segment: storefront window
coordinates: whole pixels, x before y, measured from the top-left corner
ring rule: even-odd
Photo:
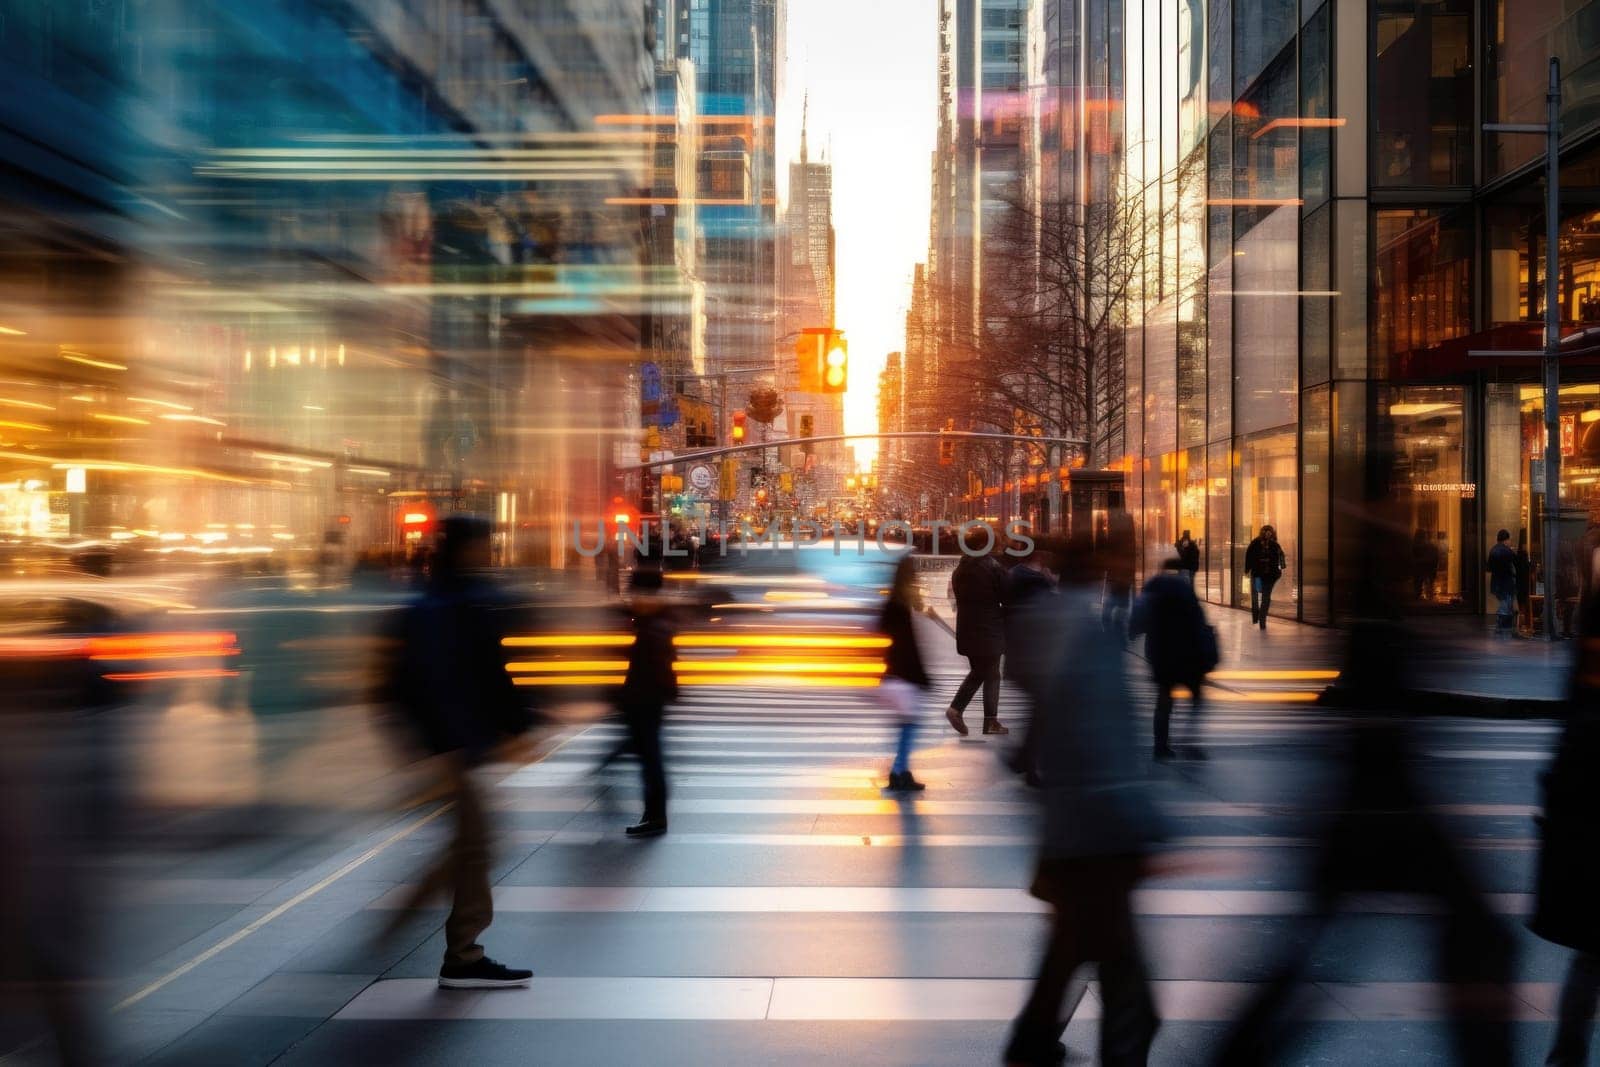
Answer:
[[[1300,116],[1312,120],[1326,120],[1332,116],[1332,90],[1329,51],[1329,12],[1326,4],[1306,24],[1301,33]],[[1332,128],[1313,122],[1302,127],[1300,134],[1301,195],[1307,208],[1313,208],[1330,196]]]
[[[1544,219],[1530,207],[1504,204],[1485,211],[1489,236],[1489,323],[1542,320],[1544,275]],[[1586,211],[1561,220],[1561,319],[1563,323],[1600,324],[1600,211]],[[1529,272],[1530,262],[1534,268],[1531,283]]]
[[[1302,619],[1307,622],[1325,624],[1331,621],[1330,591],[1331,561],[1330,551],[1331,419],[1331,386],[1324,385],[1304,392],[1302,403],[1302,446],[1301,583]]]
[[[1202,572],[1196,576],[1196,594],[1204,598],[1206,534],[1207,473],[1205,447],[1189,448],[1179,455],[1181,491],[1179,497],[1176,531],[1179,538],[1186,529],[1192,538],[1200,542]]]
[[[1398,388],[1392,392],[1389,413],[1394,429],[1395,464],[1391,482],[1411,539],[1408,548],[1411,599],[1417,606],[1460,608],[1464,603],[1463,574],[1464,535],[1476,506],[1477,485],[1467,481],[1464,442],[1464,390],[1459,387]]]
[[[1559,489],[1561,527],[1559,561],[1562,572],[1557,588],[1562,599],[1558,616],[1564,623],[1573,608],[1586,562],[1581,548],[1589,531],[1600,524],[1600,384],[1585,383],[1563,386],[1560,390],[1559,426],[1561,459]],[[1547,505],[1544,455],[1545,441],[1542,386],[1522,385],[1519,391],[1522,415],[1522,454],[1527,474],[1525,481],[1528,490],[1523,511],[1527,519],[1527,540],[1534,567],[1536,587],[1542,587],[1543,523]],[[1515,540],[1521,531],[1512,531]]]
[[[1471,327],[1471,226],[1465,212],[1443,213],[1408,210],[1378,210],[1376,220],[1376,275],[1372,285],[1377,314],[1373,324],[1374,376],[1404,376],[1411,356],[1447,340],[1468,333]]]
[[[1242,603],[1249,603],[1249,590],[1243,567],[1244,553],[1249,543],[1265,524],[1274,526],[1287,561],[1287,568],[1273,593],[1272,614],[1293,618],[1298,610],[1299,568],[1297,431],[1290,429],[1261,434],[1240,440],[1237,472],[1234,482],[1238,506],[1238,523],[1235,535],[1236,590]]]
[[[1206,575],[1205,598],[1214,603],[1231,604],[1236,602],[1231,592],[1229,563],[1234,557],[1231,481],[1231,445],[1225,442],[1209,445],[1206,472],[1207,515],[1204,536],[1203,564]]]
[[[1472,181],[1473,115],[1471,49],[1472,0],[1435,0],[1430,4],[1409,0],[1378,0],[1375,7],[1377,61],[1374,115],[1374,183],[1378,186],[1420,186],[1465,185]]]

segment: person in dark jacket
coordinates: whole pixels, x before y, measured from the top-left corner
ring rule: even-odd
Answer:
[[[913,626],[913,615],[919,606],[914,565],[909,557],[901,560],[897,566],[890,593],[879,619],[878,629],[890,642],[885,654],[885,672],[879,684],[880,695],[898,721],[897,748],[889,776],[888,789],[896,791],[922,791],[926,786],[913,777],[909,764],[922,693],[929,688],[931,681],[924,667]]]
[[[1190,530],[1185,529],[1174,546],[1177,553],[1180,573],[1185,575],[1192,589],[1195,584],[1196,576],[1200,566],[1200,548],[1197,542],[1192,538]]]
[[[1115,511],[1108,517],[1100,550],[1105,566],[1101,620],[1103,625],[1123,635],[1137,572],[1137,530],[1132,516],[1125,511]]]
[[[1286,557],[1273,526],[1264,524],[1259,534],[1247,547],[1244,564],[1245,573],[1250,577],[1252,622],[1259,624],[1261,630],[1265,630],[1271,603],[1272,591],[1286,567]]]
[[[1177,756],[1170,743],[1170,721],[1174,703],[1173,690],[1180,685],[1189,690],[1191,703],[1191,733],[1198,725],[1202,711],[1202,687],[1205,676],[1216,664],[1208,661],[1214,652],[1214,639],[1192,586],[1182,577],[1181,560],[1168,559],[1162,572],[1148,581],[1134,607],[1129,628],[1130,636],[1145,635],[1145,658],[1149,663],[1158,692],[1154,723],[1154,757],[1158,760],[1170,760]],[[1201,755],[1197,746],[1189,749],[1195,756]]]
[[[969,732],[963,718],[966,707],[981,685],[983,690],[984,734],[1005,734],[1009,732],[998,720],[999,693],[1004,642],[1004,610],[1006,570],[985,548],[992,549],[992,538],[983,536],[983,531],[973,530],[968,533],[965,544],[965,554],[955,569],[951,582],[956,602],[956,651],[968,659],[969,669],[946,711],[946,718],[959,735],[966,736]]]
[[[1533,625],[1531,603],[1532,577],[1532,563],[1525,538],[1519,541],[1514,563],[1516,586],[1518,628],[1529,635],[1533,632]]]
[[[626,675],[615,700],[627,729],[630,745],[640,764],[644,798],[644,812],[639,822],[626,828],[626,835],[635,838],[658,836],[667,832],[667,786],[661,737],[666,706],[677,698],[678,690],[673,664],[675,631],[670,606],[660,596],[663,579],[659,568],[650,564],[634,571],[631,584],[634,642],[631,648]]]
[[[1052,679],[1051,672],[1058,649],[1049,639],[1054,630],[1048,623],[1057,617],[1055,568],[1060,566],[1055,548],[1038,545],[1030,554],[1016,563],[1008,573],[1005,624],[1005,677],[1016,683],[1030,701],[1030,718],[1021,743],[1006,759],[1013,771],[1026,775],[1030,784],[1038,784],[1034,756],[1037,739],[1036,725]]]
[[[1510,534],[1508,530],[1502,529],[1497,532],[1496,543],[1487,556],[1485,570],[1490,576],[1490,593],[1498,599],[1496,638],[1509,639],[1513,634],[1516,592],[1516,557],[1509,544]]]
[[[450,887],[454,901],[445,925],[445,952],[438,983],[447,989],[529,985],[532,971],[507,967],[488,958],[476,940],[494,919],[490,880],[490,836],[486,801],[474,773],[505,740],[525,733],[533,719],[507,672],[501,644],[511,622],[510,603],[483,575],[490,562],[491,526],[472,516],[451,516],[441,523],[441,538],[425,593],[402,614],[392,647],[396,658],[386,677],[385,701],[402,708],[423,743],[442,763],[445,789],[453,801],[456,833],[447,851],[396,915],[398,919],[423,906],[436,891]]]
[[[1086,544],[1064,554],[1061,594],[1050,626],[1059,636],[1055,643],[1074,651],[1052,663],[1049,699],[1042,710],[1037,754],[1043,811],[1037,866],[1029,892],[1052,907],[1052,923],[1032,993],[1013,1025],[1004,1060],[1015,1067],[1052,1067],[1066,1059],[1060,1040],[1075,971],[1084,963],[1097,962],[1102,1004],[1100,1063],[1143,1065],[1159,1023],[1133,918],[1132,893],[1146,873],[1161,835],[1160,818],[1138,761],[1135,721],[1122,664],[1124,647],[1120,635],[1099,625],[1093,601],[1104,572],[1093,566]]]
[[[1556,1040],[1545,1063],[1554,1067],[1584,1067],[1587,1063],[1600,986],[1600,851],[1595,848],[1594,830],[1600,823],[1600,604],[1593,593],[1581,617],[1583,633],[1574,665],[1565,723],[1552,765],[1543,778],[1545,806],[1540,825],[1542,844],[1537,870],[1536,907],[1529,928],[1541,938],[1574,950],[1559,1000]]]

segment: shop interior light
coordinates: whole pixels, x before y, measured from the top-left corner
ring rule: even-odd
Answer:
[[[1433,403],[1420,402],[1416,403],[1401,403],[1392,405],[1389,410],[1391,415],[1400,416],[1418,416],[1436,413],[1449,410],[1459,410],[1459,406],[1451,403],[1439,402]]]
[[[1580,417],[1580,422],[1588,423],[1600,421],[1600,409],[1590,409],[1583,411]]]

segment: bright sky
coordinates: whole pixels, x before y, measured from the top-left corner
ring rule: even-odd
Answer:
[[[809,91],[809,150],[813,160],[824,155],[833,163],[833,217],[836,234],[836,319],[850,343],[850,386],[845,398],[847,433],[876,431],[877,378],[889,352],[902,350],[913,266],[925,258],[928,239],[931,155],[936,115],[937,7],[928,0],[792,0],[788,5],[787,69],[778,111],[780,199],[787,200],[788,162],[798,158],[803,96]],[[868,466],[876,451],[875,441],[855,442],[858,464]]]

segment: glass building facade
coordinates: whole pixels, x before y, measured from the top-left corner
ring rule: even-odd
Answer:
[[[1247,605],[1244,549],[1263,524],[1275,526],[1289,561],[1273,613],[1328,624],[1352,608],[1345,596],[1363,553],[1391,551],[1407,561],[1412,606],[1418,613],[1489,611],[1482,561],[1497,529],[1506,527],[1538,561],[1545,499],[1539,360],[1469,353],[1539,348],[1545,295],[1542,143],[1538,137],[1480,134],[1482,122],[1543,122],[1548,57],[1560,57],[1563,71],[1561,274],[1556,288],[1566,335],[1600,324],[1600,3],[1450,0],[1129,0],[1124,12],[1126,75],[1121,193],[1140,202],[1142,223],[1127,239],[1144,252],[1127,341],[1129,503],[1142,520],[1143,568],[1154,571],[1184,529],[1203,544],[1200,593],[1213,604]],[[1561,518],[1574,546],[1600,521],[1600,361],[1580,355],[1563,362]],[[1354,507],[1365,491],[1370,450],[1385,441],[1388,502],[1405,529],[1389,547],[1364,544]]]

